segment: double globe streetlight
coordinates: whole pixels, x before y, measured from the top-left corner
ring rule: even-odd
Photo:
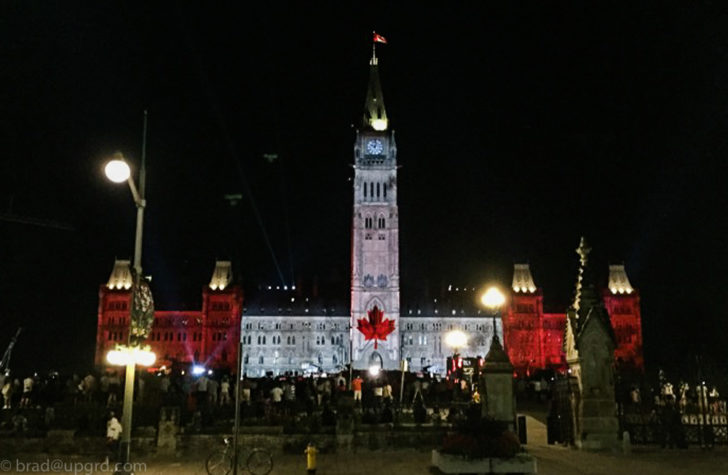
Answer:
[[[128,345],[118,347],[107,354],[107,360],[111,365],[126,366],[124,396],[122,414],[122,431],[120,449],[122,462],[127,463],[130,459],[131,433],[135,370],[137,364],[148,366],[154,363],[156,358],[155,354],[148,350],[139,346],[139,332],[135,330],[134,325],[135,311],[143,311],[136,308],[135,293],[140,293],[140,287],[142,272],[141,264],[144,211],[146,206],[145,193],[145,179],[146,169],[145,164],[147,113],[145,110],[141,162],[139,172],[139,186],[137,187],[131,176],[131,170],[122,153],[117,151],[106,165],[104,170],[108,179],[116,183],[128,182],[137,210],[134,256],[134,284],[132,288],[130,326],[128,336]],[[143,336],[147,331],[142,331]]]

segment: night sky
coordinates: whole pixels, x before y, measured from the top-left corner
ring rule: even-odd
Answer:
[[[727,253],[728,9],[722,2],[700,2],[610,3],[601,7],[559,2],[490,6],[472,3],[436,8],[404,2],[266,4],[236,10],[177,2],[2,2],[0,14],[0,352],[18,325],[25,327],[14,354],[14,368],[87,368],[92,364],[99,286],[107,281],[115,257],[131,258],[136,214],[128,187],[110,184],[101,173],[106,156],[118,149],[137,164],[141,148],[143,109],[149,110],[147,209],[143,261],[160,309],[199,309],[201,287],[209,281],[215,258],[233,258],[237,278],[250,292],[259,284],[319,285],[348,295],[353,144],[365,97],[372,29],[390,41],[377,49],[385,101],[398,146],[402,299],[438,291],[449,284],[476,286],[495,281],[509,287],[513,262],[529,262],[537,284],[544,289],[547,310],[563,311],[572,297],[577,261],[574,251],[582,234],[588,238],[601,286],[606,282],[608,263],[625,263],[632,284],[641,291],[645,350],[648,367],[683,365],[699,352],[723,368],[728,357]],[[242,201],[231,205],[226,194],[242,194]]]

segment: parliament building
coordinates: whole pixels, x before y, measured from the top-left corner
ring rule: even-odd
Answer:
[[[460,329],[468,336],[467,347],[458,349],[462,356],[486,356],[494,331],[500,336],[517,373],[525,375],[539,369],[565,369],[563,343],[567,313],[544,313],[543,293],[533,278],[528,264],[514,264],[512,285],[499,320],[478,305],[482,288],[451,286],[426,301],[408,302],[400,301],[399,226],[397,199],[397,148],[394,131],[389,128],[378,71],[378,59],[374,53],[370,61],[363,121],[354,141],[351,289],[348,298],[328,299],[294,286],[262,286],[249,292],[233,283],[231,261],[216,261],[210,281],[202,290],[202,308],[198,311],[157,310],[148,343],[158,357],[158,364],[199,364],[209,368],[235,368],[239,341],[243,343],[243,370],[250,376],[315,371],[336,372],[352,363],[355,369],[364,369],[375,363],[386,369],[399,369],[401,360],[406,360],[411,371],[446,373],[446,358],[454,352],[444,343],[447,332]],[[631,285],[623,265],[609,265],[608,284],[602,295],[617,341],[615,360],[639,369],[643,367],[641,321],[639,293]],[[129,326],[129,308],[132,279],[129,260],[116,260],[108,282],[100,286],[95,364],[103,367],[107,351],[127,341]]]

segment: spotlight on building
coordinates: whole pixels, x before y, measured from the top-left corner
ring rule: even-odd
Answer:
[[[371,376],[375,378],[378,376],[381,370],[380,366],[377,364],[373,364],[375,365],[370,366],[368,370],[370,375]]]
[[[194,376],[198,376],[204,374],[206,371],[205,367],[201,365],[193,365],[191,371],[191,372]]]
[[[457,353],[458,349],[464,348],[467,344],[467,335],[463,332],[459,330],[452,330],[445,335],[445,343],[450,347]]]

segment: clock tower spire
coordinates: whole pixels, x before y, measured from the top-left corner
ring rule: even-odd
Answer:
[[[351,356],[354,369],[363,369],[379,365],[385,369],[398,369],[400,360],[399,321],[400,305],[397,188],[397,150],[393,131],[389,130],[378,70],[378,60],[374,51],[370,63],[370,72],[365,104],[363,127],[357,133],[354,148],[354,170],[352,236],[351,303]],[[383,37],[375,34],[374,41],[382,43]]]

